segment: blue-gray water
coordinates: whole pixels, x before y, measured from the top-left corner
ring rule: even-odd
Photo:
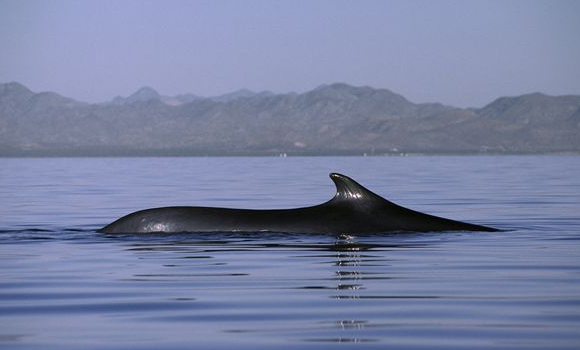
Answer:
[[[580,349],[580,157],[507,156],[495,157],[178,158],[0,159],[0,348],[5,349],[359,349]],[[464,232],[384,235],[339,239],[328,236],[276,235],[240,235],[108,236],[95,233],[96,229],[122,215],[142,208],[171,205],[200,205],[254,208],[279,208],[312,205],[329,199],[335,192],[327,173],[335,171],[349,175],[371,190],[402,205],[433,214],[506,229],[498,233]]]

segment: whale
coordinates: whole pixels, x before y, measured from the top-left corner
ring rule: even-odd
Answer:
[[[491,227],[452,220],[412,210],[398,205],[374,193],[347,176],[337,173],[331,173],[330,177],[336,186],[336,194],[327,202],[315,206],[286,209],[243,209],[196,206],[179,206],[145,209],[124,216],[97,231],[101,233],[112,234],[174,233],[235,232],[262,232],[347,235],[360,234],[374,234],[398,232],[465,231],[480,231],[491,232],[500,230]]]

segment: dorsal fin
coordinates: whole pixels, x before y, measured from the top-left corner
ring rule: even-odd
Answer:
[[[358,183],[352,179],[344,175],[336,173],[331,173],[330,177],[335,184],[337,189],[336,195],[332,200],[340,200],[353,201],[366,200],[364,201],[373,200],[381,200],[385,201],[383,198],[375,194]]]

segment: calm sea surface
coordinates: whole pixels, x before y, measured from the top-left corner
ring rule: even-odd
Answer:
[[[580,156],[480,157],[177,158],[0,159],[0,349],[446,349],[580,349]],[[505,232],[415,233],[367,236],[344,239],[324,235],[240,234],[117,236],[97,234],[95,230],[125,214],[143,208],[172,205],[198,205],[249,208],[283,208],[312,205],[328,200],[335,193],[329,172],[343,172],[375,192],[402,205],[433,214],[501,228]]]

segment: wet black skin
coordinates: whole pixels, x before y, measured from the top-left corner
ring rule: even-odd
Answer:
[[[268,232],[350,234],[372,234],[399,231],[427,232],[432,231],[499,231],[493,228],[451,220],[422,213],[399,206],[375,194],[348,177],[333,172],[330,176],[337,188],[337,193],[330,201],[316,206],[290,209],[261,210],[208,207],[168,207],[148,209],[129,214],[100,229],[101,233],[138,233],[219,232]]]

